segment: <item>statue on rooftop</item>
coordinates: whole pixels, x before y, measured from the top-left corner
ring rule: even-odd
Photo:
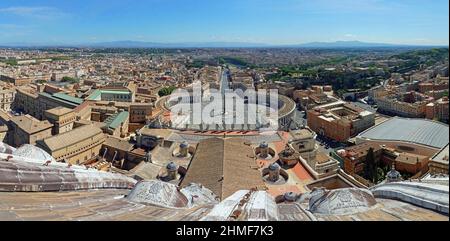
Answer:
[[[147,153],[146,151],[145,158],[145,162],[150,163],[152,162],[152,155],[150,151],[148,151]]]
[[[281,155],[286,156],[291,156],[295,154],[295,150],[288,144],[286,144],[285,148],[281,153]]]

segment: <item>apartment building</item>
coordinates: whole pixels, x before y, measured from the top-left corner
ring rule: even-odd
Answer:
[[[64,133],[41,140],[37,142],[37,146],[41,148],[53,156],[57,161],[75,164],[83,164],[97,156],[100,152],[102,146],[105,141],[105,136],[100,128],[90,125],[85,125]]]
[[[434,120],[434,119],[447,123],[449,122],[449,98],[447,97],[443,97],[445,98],[440,99],[433,103],[429,103],[426,107],[426,118],[429,119]]]
[[[152,114],[152,110],[153,108],[152,104],[148,103],[134,103],[129,106],[129,131],[132,132],[141,128],[145,125],[150,118]]]
[[[433,98],[422,94],[417,92],[411,91],[412,92],[400,93],[391,95],[387,95],[383,97],[376,100],[380,111],[385,113],[403,117],[416,118],[421,118],[425,117],[427,104],[433,101]]]
[[[125,111],[120,110],[120,111],[109,117],[104,121],[104,125],[105,124],[102,128],[104,132],[110,135],[118,137],[123,137],[121,138],[128,136],[129,112]]]
[[[341,101],[336,103],[320,106],[308,111],[308,125],[314,132],[332,139],[343,142],[374,125],[375,125],[375,114],[350,104]]]
[[[6,111],[10,111],[15,97],[16,92],[14,88],[7,88],[3,89],[0,89],[0,109]]]
[[[52,134],[55,135],[64,133],[72,130],[73,129],[74,123],[76,120],[76,115],[73,110],[63,107],[57,107],[52,109],[45,111],[45,117],[49,122],[53,124]]]
[[[37,141],[52,136],[52,129],[53,125],[47,121],[41,121],[29,115],[22,116],[12,116],[10,122],[9,122],[12,139],[10,139],[10,144],[16,147],[19,147],[25,144],[35,145]]]
[[[55,108],[60,107],[64,107],[70,109],[74,109],[80,105],[84,102],[84,100],[76,97],[71,96],[65,93],[60,92],[56,93],[38,92],[37,90],[29,88],[18,88],[13,106],[18,110],[31,115],[41,120],[45,119],[45,111]]]

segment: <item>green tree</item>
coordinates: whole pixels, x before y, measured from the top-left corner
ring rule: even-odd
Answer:
[[[248,63],[243,59],[238,57],[228,57],[222,56],[218,58],[219,65],[220,64],[229,64],[241,67],[251,67],[252,65]]]
[[[48,82],[46,80],[40,79],[35,81],[38,83],[41,84]]]
[[[64,76],[61,81],[63,82],[67,82],[72,84],[76,83],[79,83],[79,79],[77,78],[70,77],[66,76]]]
[[[9,59],[4,62],[9,65],[14,66],[18,65],[18,64],[17,60],[13,59]]]
[[[160,90],[159,89],[158,95],[161,97],[169,95],[173,93],[174,90],[175,92],[176,88],[175,86],[168,86],[170,87],[165,87]]]
[[[206,62],[201,60],[195,60],[191,63],[188,63],[186,66],[186,67],[191,68],[201,68],[205,66],[206,64]]]
[[[377,171],[376,172],[377,174],[376,179],[376,183],[378,183],[384,180],[386,175],[386,174],[382,168],[381,167],[377,167]]]
[[[372,148],[370,148],[366,156],[364,168],[364,177],[370,181],[375,183],[376,181],[375,179],[377,175],[376,170],[376,165],[375,160],[374,149]]]

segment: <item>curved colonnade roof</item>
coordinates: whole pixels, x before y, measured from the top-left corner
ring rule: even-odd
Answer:
[[[279,99],[279,100],[283,102],[283,105],[278,111],[279,118],[282,118],[290,114],[295,110],[296,106],[295,102],[293,100],[286,96],[282,95],[278,95]],[[166,96],[162,97],[158,100],[157,101],[155,105],[158,109],[162,109],[166,112],[170,112],[170,109],[166,104],[170,96]]]

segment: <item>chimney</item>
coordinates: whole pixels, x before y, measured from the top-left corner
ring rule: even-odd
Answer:
[[[269,179],[271,182],[275,182],[279,180],[280,173],[280,169],[281,169],[279,164],[275,162],[276,163],[272,163],[269,167]]]
[[[171,180],[175,180],[177,178],[177,174],[178,170],[177,166],[174,162],[170,162],[166,167],[167,175],[168,179]]]
[[[181,143],[179,147],[181,149],[179,149],[181,157],[186,157],[188,156],[188,152],[189,146],[188,142],[185,141]]]
[[[260,157],[263,158],[267,158],[269,154],[269,147],[267,142],[262,142],[264,143],[261,143],[259,147],[260,149]]]
[[[152,162],[152,154],[149,152],[147,152],[145,156],[145,162],[150,163]]]
[[[289,193],[285,193],[283,197],[284,197],[285,202],[295,202],[297,198],[297,195],[296,194],[292,192],[287,192]]]

